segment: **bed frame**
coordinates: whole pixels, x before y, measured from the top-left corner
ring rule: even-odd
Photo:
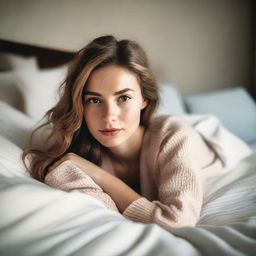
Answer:
[[[58,50],[57,49],[53,49],[30,45],[28,44],[18,43],[10,41],[4,40],[0,40],[0,52],[5,53],[9,53],[18,55],[23,56],[32,56],[36,57],[39,68],[42,69],[52,68],[63,65],[71,61],[75,54],[75,52]]]

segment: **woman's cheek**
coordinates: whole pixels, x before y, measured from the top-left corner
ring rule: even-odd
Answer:
[[[92,124],[95,119],[95,115],[96,113],[95,108],[92,107],[94,106],[88,106],[86,110],[84,112],[84,118],[87,125],[87,126],[91,126],[89,125]]]
[[[136,102],[135,102],[131,104],[127,104],[124,108],[123,111],[123,115],[126,119],[130,119],[134,120],[139,118],[140,116],[140,112],[141,112],[139,104]]]

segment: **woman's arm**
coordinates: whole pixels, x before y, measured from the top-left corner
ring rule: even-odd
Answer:
[[[101,175],[97,178],[92,177],[97,184],[109,195],[110,195],[116,204],[120,212],[123,213],[126,208],[133,202],[142,197],[141,195],[136,192],[120,179],[103,170],[104,171],[100,171]]]
[[[154,133],[153,139],[148,141],[149,144],[145,145],[147,150],[144,153],[149,161],[146,168],[151,168],[147,175],[151,174],[157,187],[157,201],[150,201],[146,198],[142,198],[135,201],[124,211],[123,215],[127,218],[134,221],[148,223],[155,223],[165,227],[194,226],[199,218],[202,205],[203,196],[202,181],[201,177],[202,173],[207,173],[210,169],[218,174],[222,167],[221,162],[216,158],[214,153],[205,143],[200,135],[191,127],[177,123],[172,124],[174,125],[166,126],[165,132]],[[159,145],[155,147],[149,145]]]
[[[103,191],[101,187],[96,184],[89,175],[88,175],[82,170],[70,161],[69,160],[65,160],[57,166],[52,167],[46,176],[44,180],[45,183],[50,186],[67,192],[78,191],[85,194],[93,197],[102,202],[106,207],[115,211],[119,211],[115,203],[109,195]]]
[[[54,165],[50,167],[49,172],[53,170],[64,162],[66,161],[70,161],[76,166],[86,173],[87,175],[91,177],[96,184],[103,189],[103,191],[109,195],[115,203],[118,209],[121,213],[134,201],[142,197],[142,196],[137,193],[132,189],[128,185],[118,178],[112,175],[98,166],[87,160],[73,153],[68,153],[58,161]]]

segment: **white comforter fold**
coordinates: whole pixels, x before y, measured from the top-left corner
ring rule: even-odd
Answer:
[[[76,192],[68,193],[53,189],[28,177],[21,177],[11,178],[1,176],[0,189],[0,255],[62,255],[95,255],[99,256],[104,255],[202,255],[256,255],[256,209],[255,205],[256,193],[255,189],[256,179],[256,154],[245,159],[234,171],[236,177],[239,173],[239,182],[244,181],[237,187],[238,180],[234,178],[232,171],[226,174],[224,181],[220,179],[212,182],[216,189],[210,193],[203,207],[201,219],[196,227],[188,227],[165,230],[153,224],[149,225],[130,222],[122,217],[119,213],[106,209],[103,204],[91,197]],[[233,215],[231,209],[236,208],[238,214]],[[230,200],[229,205],[225,203],[229,196]],[[248,204],[238,204],[242,200]],[[228,186],[229,193],[224,190]]]

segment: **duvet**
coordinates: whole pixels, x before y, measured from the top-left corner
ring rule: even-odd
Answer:
[[[0,255],[18,255],[22,256],[49,255],[77,255],[99,256],[132,255],[136,256],[153,255],[256,255],[256,154],[251,151],[241,142],[226,131],[214,118],[188,116],[187,120],[195,127],[222,156],[226,164],[226,169],[221,176],[209,180],[205,192],[204,201],[199,221],[195,227],[172,228],[164,229],[154,224],[144,224],[131,222],[118,213],[108,209],[99,201],[89,196],[76,192],[69,193],[52,188],[29,177],[25,171],[20,159],[24,141],[31,128],[22,128],[23,137],[18,140],[10,130],[20,129],[21,118],[18,126],[15,119],[7,125],[5,120],[1,120],[0,149]]]

